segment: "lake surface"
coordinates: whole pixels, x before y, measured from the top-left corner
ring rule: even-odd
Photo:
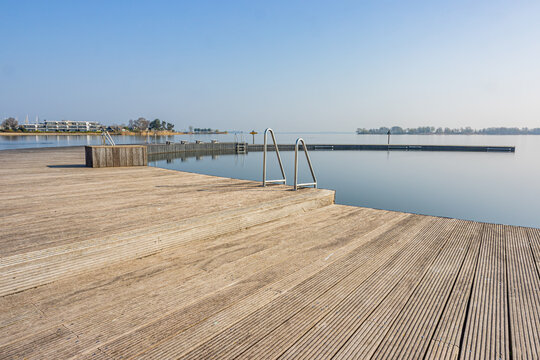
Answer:
[[[462,145],[514,145],[526,138],[535,139],[540,139],[538,135],[509,136],[477,135],[464,136],[460,135],[391,135],[391,144],[439,144]],[[101,136],[91,135],[36,135],[12,136],[0,135],[0,150],[6,149],[23,148],[94,145],[102,144]],[[330,143],[353,144],[387,144],[387,135],[357,135],[353,133],[277,133],[277,139],[279,143],[294,143],[297,138],[301,136],[309,143],[314,144]],[[125,144],[162,143],[169,141],[178,142],[182,140],[192,141],[199,140],[209,142],[214,139],[223,142],[243,141],[252,143],[253,139],[251,134],[215,134],[210,135],[183,135],[147,137],[143,136],[112,136],[116,144]],[[255,136],[255,143],[263,144],[263,135],[259,134]]]
[[[516,153],[365,151],[314,151],[310,152],[320,188],[336,189],[336,203],[343,204],[506,224],[540,227],[540,136],[446,135],[393,135],[390,143],[399,144],[504,145],[516,145]],[[260,181],[262,174],[262,152],[253,152],[245,155],[229,155],[177,158],[171,156],[164,160],[150,162],[150,166],[221,176]],[[101,143],[99,136],[29,136],[12,137],[0,136],[0,149],[45,146],[69,146]],[[309,143],[386,143],[386,136],[372,135],[341,134],[277,133],[278,143],[292,143],[300,135]],[[199,139],[205,141],[216,139],[223,142],[241,140],[242,135],[215,135],[160,137],[150,140],[160,142]],[[288,183],[292,183],[294,168],[294,152],[282,152]],[[269,178],[278,178],[280,174],[274,154],[270,153],[268,164]],[[145,143],[146,137],[120,136],[114,138],[118,144]],[[309,181],[309,173],[304,157],[300,157],[300,182]],[[250,134],[243,134],[244,141],[253,142]],[[257,134],[256,143],[262,143],[262,136]]]

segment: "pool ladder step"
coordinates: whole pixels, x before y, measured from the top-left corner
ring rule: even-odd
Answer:
[[[238,154],[243,154],[247,153],[247,144],[245,143],[236,143],[235,148],[235,152]]]
[[[314,186],[312,187],[317,188],[317,181],[309,155],[306,143],[302,138],[297,138],[295,145],[295,158],[294,181],[294,190],[298,190],[298,188],[305,187]],[[298,183],[298,153],[300,142],[302,145],[306,158],[311,174],[313,182],[307,183]]]
[[[286,184],[286,177],[278,147],[274,132],[271,128],[267,128],[264,133],[263,157],[263,176],[262,185],[263,187],[270,183],[279,183]],[[267,150],[267,138],[269,132],[272,137],[274,148],[280,168],[282,176],[282,179],[271,180],[267,180],[266,177]]]
[[[263,176],[262,185],[263,187],[271,183],[279,183],[286,184],[286,177],[279,150],[274,131],[270,128],[267,128],[264,133],[263,158]],[[306,143],[302,138],[297,138],[295,146],[295,160],[294,183],[294,191],[298,190],[299,188],[312,186],[317,189],[317,181],[309,155]],[[268,134],[271,135],[282,176],[282,179],[270,180],[266,180],[266,166],[267,162]],[[303,148],[313,181],[308,183],[298,183],[298,150],[301,142]]]

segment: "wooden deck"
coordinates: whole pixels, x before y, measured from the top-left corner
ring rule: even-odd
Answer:
[[[0,359],[128,359],[230,359],[385,359],[389,358],[468,359],[540,358],[540,229],[506,226],[354,207],[333,204],[332,191],[309,189],[294,192],[283,186],[261,188],[259,183],[146,167],[85,169],[83,148],[0,151],[0,347]]]

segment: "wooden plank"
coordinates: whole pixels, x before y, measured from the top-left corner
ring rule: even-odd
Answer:
[[[3,277],[0,281],[0,295],[5,295],[48,283],[63,277],[68,277],[103,265],[149,255],[159,251],[177,246],[183,242],[220,235],[250,226],[284,217],[295,213],[302,208],[308,209],[330,204],[334,196],[327,197],[330,193],[321,192],[300,194],[299,203],[290,201],[277,204],[269,203],[255,207],[246,207],[239,209],[236,214],[227,213],[225,217],[214,214],[210,216],[200,218],[197,222],[192,219],[179,227],[177,223],[171,237],[163,229],[160,234],[131,237],[124,239],[103,242],[99,241],[96,247],[84,242],[82,249],[76,247],[68,252],[63,251],[56,256],[43,257],[39,260],[27,261],[2,268]],[[228,222],[223,222],[224,217]]]
[[[106,166],[109,167],[114,167],[113,154],[113,148],[111,147],[106,147],[104,149],[106,160]]]
[[[215,299],[220,299],[220,301],[225,301],[226,298],[230,298],[235,299],[229,294],[236,293],[242,294],[244,292],[239,290],[238,292],[239,288],[229,287],[225,287],[224,290],[229,295],[224,297],[224,293],[214,294],[216,295]],[[90,317],[87,324],[84,324],[84,327],[77,327],[76,331],[77,333],[88,334],[88,326],[92,325],[95,321],[94,322]],[[273,271],[279,270],[283,271],[284,266],[286,269],[286,264],[290,264],[292,261],[285,261],[277,266],[276,265],[276,269],[269,268],[269,269],[264,271]],[[176,316],[172,316],[171,320],[178,321],[181,326],[187,326],[184,322],[186,318],[185,316],[181,316],[177,318]],[[243,287],[247,286],[250,284],[256,284],[257,281],[250,280],[248,281],[243,281],[238,283]],[[101,327],[94,330],[95,334],[99,334],[102,333],[106,326],[106,323],[102,323]],[[195,296],[192,292],[188,292],[182,295],[191,298]],[[156,312],[151,309],[148,309],[148,316],[152,317],[151,316]],[[205,302],[201,301],[197,306],[206,306]],[[179,314],[183,314],[186,309],[182,309],[176,313]],[[182,300],[182,298],[178,299],[178,293],[174,297],[175,301]],[[200,311],[194,312],[192,308],[188,313],[195,313],[200,314]],[[159,327],[162,325],[167,324],[162,322],[155,325]],[[247,272],[253,272],[253,268],[249,269],[246,269]],[[257,262],[252,262],[252,266],[257,266]],[[198,297],[203,294],[197,291]],[[128,318],[125,323],[129,324],[130,323]],[[216,300],[208,302],[211,304]],[[202,312],[201,316],[205,314],[205,312]],[[253,277],[258,276],[256,273]],[[258,266],[264,266],[263,264]],[[207,287],[209,285],[203,285]],[[205,281],[206,284],[208,281]],[[125,309],[122,309],[123,312]],[[215,281],[219,279],[215,279]],[[95,323],[93,326],[95,327]]]
[[[322,296],[338,301],[346,296],[380,267],[386,258],[397,252],[419,232],[433,222],[427,219],[420,223],[416,219],[415,223],[407,222],[411,228],[405,227],[405,223],[396,226],[370,243],[372,247],[363,247],[350,253],[347,259],[328,267],[271,303],[249,316],[241,320],[232,327],[186,354],[181,355],[186,359],[195,358],[228,358],[240,355],[290,319],[301,310],[311,309],[317,313],[324,312],[327,308],[324,301],[319,305],[318,299]],[[411,232],[403,232],[403,228],[408,228]]]
[[[224,301],[236,301],[233,305],[211,315],[208,311],[200,311],[213,304],[208,299],[194,303],[187,307],[179,308],[173,313],[150,323],[134,332],[129,333],[105,345],[106,353],[114,357],[120,357],[141,356],[140,352],[150,349],[159,352],[163,355],[164,351],[171,356],[185,352],[233,324],[236,320],[245,316],[278,297],[283,293],[289,291],[309,276],[316,273],[333,262],[338,261],[351,250],[361,245],[360,241],[355,241],[353,237],[349,237],[347,241],[340,241],[336,231],[333,235],[326,235],[328,242],[327,246],[322,247],[315,241],[311,247],[306,247],[300,257],[286,259],[280,264],[287,264],[287,271],[294,271],[282,279],[255,292],[251,295],[246,292],[240,294],[237,289],[229,288],[235,295],[224,298],[222,293],[214,295]],[[402,217],[381,222],[382,218],[373,219],[367,224],[353,227],[361,234],[372,228],[364,238],[365,242],[376,233],[388,228],[388,224],[393,224]],[[195,325],[185,322],[189,318],[193,318],[195,313],[203,319],[197,320]],[[237,296],[250,295],[244,298],[235,300]],[[194,311],[195,305],[199,310]],[[258,268],[263,267],[260,262]],[[308,233],[308,237],[314,237]]]
[[[120,148],[116,147],[112,147],[111,149],[113,161],[113,167],[120,167],[121,160],[120,159]]]
[[[134,163],[133,158],[133,152],[129,151],[126,151],[126,166],[128,166],[128,164],[132,164]]]
[[[135,165],[140,166],[144,164],[142,157],[143,156],[142,149],[136,149],[134,153],[134,164],[137,164]]]
[[[234,301],[236,297],[248,295],[250,287],[263,285],[262,280],[267,281],[284,271],[293,271],[294,267],[285,267],[284,264],[293,264],[297,266],[310,261],[311,256],[305,256],[315,251],[326,251],[321,246],[314,246],[312,251],[296,251],[288,246],[273,256],[262,254],[256,258],[260,260],[244,262],[252,268],[246,268],[244,272],[249,279],[243,280],[240,273],[241,264],[231,264],[229,275],[223,268],[216,270],[219,274],[223,274],[223,279],[210,274],[196,283],[205,286],[204,292],[195,288],[186,288],[186,284],[176,275],[168,271],[164,280],[172,283],[168,286],[155,279],[148,279],[148,282],[154,282],[158,285],[163,285],[163,290],[169,292],[169,296],[161,290],[159,296],[155,295],[151,287],[138,285],[142,291],[139,297],[126,297],[124,303],[118,304],[118,292],[114,291],[106,297],[99,301],[95,298],[91,299],[94,303],[101,303],[109,308],[93,309],[84,317],[67,319],[65,314],[60,314],[55,318],[64,318],[69,328],[73,330],[86,345],[93,344],[98,340],[100,345],[105,334],[115,338],[110,332],[114,330],[121,333],[126,331],[134,324],[153,319],[152,314],[160,313],[172,307],[172,303],[162,303],[167,298],[174,303],[184,305],[176,310],[177,315],[168,313],[167,320],[177,320],[181,324],[191,320],[196,316],[207,317],[208,306],[217,306],[223,302]],[[212,282],[225,280],[223,291],[215,293],[208,287]],[[56,308],[59,303],[65,303],[66,299],[53,299],[49,301],[52,309]],[[106,321],[118,313],[125,314],[120,318],[116,318],[114,325]],[[281,263],[273,268],[264,262],[269,261],[273,258]],[[311,234],[306,234],[305,239],[316,245],[316,241]],[[83,304],[77,303],[74,310],[87,308]],[[116,303],[117,311],[111,311],[111,303]],[[290,259],[284,258],[284,252],[292,253]],[[155,308],[160,302],[164,305],[161,310]],[[84,297],[90,297],[91,293],[84,291]],[[336,242],[336,246],[344,245],[344,242]],[[69,346],[69,341],[64,341],[65,346]],[[147,303],[144,307],[140,309],[142,303]],[[256,268],[262,269],[253,274]],[[96,339],[89,336],[95,333]],[[111,283],[112,291],[116,285]],[[162,324],[157,327],[163,331]],[[122,329],[121,324],[129,326]],[[234,279],[231,279],[230,274],[234,274]],[[69,292],[65,298],[70,299]],[[302,239],[297,239],[301,245]],[[49,309],[43,309],[47,314]],[[190,282],[195,279],[191,276]],[[124,352],[127,348],[121,347]],[[181,293],[177,291],[184,288]],[[259,247],[255,242],[254,247]],[[192,299],[198,299],[194,303]]]
[[[431,342],[425,357],[428,359],[457,359],[459,355],[460,345],[461,340],[467,313],[468,305],[474,280],[479,257],[479,251],[481,246],[483,229],[484,225],[479,224],[480,228],[475,238],[473,239],[462,267],[447,301],[443,312],[438,321],[437,329],[431,339]]]
[[[507,290],[504,227],[500,225],[486,225],[483,234],[478,266],[468,311],[460,357],[466,359],[506,359],[510,357],[510,343],[508,317]]]
[[[529,242],[535,263],[537,272],[540,274],[540,229],[536,229],[530,228],[527,231]]]
[[[103,167],[103,154],[100,152],[95,148],[92,149],[93,157],[93,167],[98,168]]]
[[[506,226],[506,251],[508,282],[508,292],[510,323],[512,357],[523,359],[535,359],[540,358],[540,280],[529,241],[529,237],[534,238],[535,231],[522,228]]]
[[[124,167],[128,166],[133,162],[129,161],[129,154],[132,152],[128,149],[124,147],[120,147],[118,150],[120,154],[120,165],[118,166]]]
[[[261,294],[256,294],[243,300],[232,306],[208,318],[196,325],[188,328],[166,339],[162,339],[158,344],[148,348],[147,352],[138,354],[138,357],[153,358],[163,358],[179,356],[205,342],[230,327],[238,321],[282,295],[293,289],[306,279],[313,276],[326,266],[342,259],[355,249],[386,232],[404,217],[396,217],[389,221],[385,222],[374,230],[362,236],[358,234],[359,238],[346,245],[338,250],[332,250],[319,258],[311,261],[309,265],[298,271],[291,276],[270,287]],[[111,356],[118,356],[125,353],[125,349],[129,348],[129,355],[137,338],[134,333],[129,335],[133,335],[131,343],[126,343],[125,339],[106,346],[111,349]],[[319,250],[329,249],[331,248],[318,246]],[[329,241],[328,245],[332,245],[336,241]],[[134,348],[139,347],[135,344]]]
[[[364,348],[371,348],[374,354],[373,359],[382,359],[390,357],[422,359],[428,347],[441,313],[452,289],[468,252],[471,243],[476,238],[481,227],[479,224],[461,221],[458,228],[451,234],[446,245],[440,253],[435,261],[427,270],[421,282],[393,322],[386,321],[387,326],[382,325],[378,327],[377,332],[382,328],[389,329],[375,351],[373,344]],[[344,358],[348,356],[353,358],[371,357],[371,353],[360,352],[357,344],[364,344],[363,336],[359,333],[354,335],[345,348],[340,351]]]
[[[111,167],[134,166],[147,166],[147,151],[146,146],[138,145],[118,145],[114,146],[85,146],[86,165],[92,167]]]
[[[87,167],[93,167],[93,152],[92,147],[86,146],[85,147],[85,162]]]
[[[64,326],[58,325],[38,333],[32,337],[25,338],[18,342],[11,343],[0,348],[0,360],[40,358],[43,359],[60,359],[68,357],[73,349],[81,349],[81,344],[76,335]],[[69,344],[71,351],[65,351],[59,350],[60,345]]]
[[[456,221],[439,219],[438,223],[429,227],[427,231],[414,238],[411,246],[404,252],[391,259],[381,266],[377,273],[364,284],[353,292],[345,301],[331,311],[304,335],[284,352],[281,358],[310,359],[323,359],[333,357],[348,341],[351,335],[358,331],[362,333],[364,327],[371,328],[371,324],[375,324],[380,329],[384,331],[384,324],[390,324],[419,282],[422,278],[428,266],[432,263],[446,242],[448,236],[456,225]],[[378,336],[376,331],[371,331],[363,337],[372,340]],[[361,358],[369,358],[369,355],[363,355],[353,352]],[[377,344],[376,340],[370,343]]]

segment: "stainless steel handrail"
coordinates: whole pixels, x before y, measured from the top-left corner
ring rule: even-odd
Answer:
[[[294,181],[294,191],[298,190],[299,187],[314,186],[314,188],[317,188],[317,181],[308,152],[307,147],[305,141],[301,138],[297,138],[295,146],[295,158]],[[313,183],[306,183],[298,184],[298,150],[300,142],[301,142],[304,150],[309,167],[313,179]]]
[[[281,183],[286,184],[286,177],[278,147],[274,132],[271,128],[267,128],[264,133],[263,157],[263,174],[262,187],[266,186],[267,183]],[[274,144],[274,148],[276,153],[279,164],[283,178],[276,180],[266,180],[266,170],[267,148],[267,134],[270,133]]]
[[[108,131],[104,130],[102,130],[102,134],[101,134],[103,143],[105,146],[106,142],[108,142],[113,146],[115,146],[115,142],[114,141],[110,135]]]

